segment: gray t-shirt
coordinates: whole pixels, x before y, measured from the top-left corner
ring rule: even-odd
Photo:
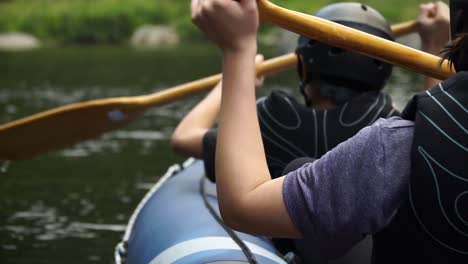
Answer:
[[[372,125],[361,130],[358,134],[339,145],[314,162],[305,165],[299,169],[288,174],[284,180],[283,189],[284,201],[292,221],[304,236],[305,251],[311,254],[320,254],[322,258],[332,259],[342,255],[367,235],[374,234],[388,224],[398,209],[404,193],[406,189],[410,174],[410,155],[413,136],[414,123],[397,117],[387,119],[379,119]]]

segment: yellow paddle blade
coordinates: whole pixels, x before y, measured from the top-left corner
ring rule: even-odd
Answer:
[[[120,99],[110,99],[106,100],[99,100],[82,103],[73,104],[37,114],[20,120],[9,123],[0,127],[0,160],[13,160],[26,159],[41,153],[73,144],[83,140],[95,137],[104,132],[120,128],[126,125],[143,114],[144,110],[136,104]]]
[[[221,74],[215,75],[148,95],[128,97],[101,99],[72,104],[53,109],[11,122],[0,126],[0,160],[18,160],[27,159],[42,153],[74,144],[81,141],[99,136],[103,133],[123,127],[143,114],[148,107],[166,104],[211,89],[221,80]],[[258,74],[266,75],[292,68],[297,60],[295,54],[289,54],[268,60],[257,66]]]

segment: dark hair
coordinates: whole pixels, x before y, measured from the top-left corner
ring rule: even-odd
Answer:
[[[468,70],[468,17],[465,15],[466,13],[465,9],[461,8],[459,5],[457,10],[454,6],[450,6],[454,9],[451,15],[451,27],[452,39],[446,46],[441,53],[442,57],[442,61],[448,60],[451,67],[454,67],[456,71],[464,71]]]
[[[441,53],[442,57],[442,60],[448,60],[450,66],[455,68],[456,71],[468,71],[468,32],[465,33],[461,33],[456,36],[453,40],[448,43]]]

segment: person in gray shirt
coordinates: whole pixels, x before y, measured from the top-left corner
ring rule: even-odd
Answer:
[[[302,239],[306,253],[327,260],[341,255],[369,233],[376,236],[374,260],[378,263],[420,262],[427,263],[467,263],[468,249],[467,215],[466,160],[468,148],[466,115],[468,74],[468,39],[467,0],[451,0],[452,40],[444,56],[450,59],[458,74],[423,94],[416,95],[403,114],[408,120],[393,118],[378,121],[336,147],[319,159],[281,177],[272,180],[266,164],[258,121],[255,114],[254,69],[253,59],[257,50],[256,41],[258,22],[257,0],[192,0],[192,16],[194,23],[208,35],[223,51],[223,78],[221,113],[216,155],[217,188],[220,210],[224,221],[234,229],[254,234]],[[436,18],[436,24],[443,24],[442,19],[448,10],[442,2],[430,4],[427,18]]]

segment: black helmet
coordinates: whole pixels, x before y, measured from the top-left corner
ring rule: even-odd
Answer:
[[[321,43],[300,35],[296,52],[298,59],[298,72],[302,82],[301,89],[310,81],[320,79],[321,84],[334,86],[336,90],[345,87],[349,87],[356,92],[360,92],[373,90],[377,91],[383,88],[392,71],[392,65],[357,53],[348,51]],[[393,41],[394,39],[390,28],[384,17],[374,9],[359,3],[351,3],[337,3],[326,6],[318,11],[315,16],[325,19]],[[322,86],[321,90],[322,96],[328,96],[323,93]],[[338,98],[333,98],[339,103]]]
[[[468,32],[468,0],[451,0],[450,3],[451,35],[453,39],[457,34],[465,32]]]

